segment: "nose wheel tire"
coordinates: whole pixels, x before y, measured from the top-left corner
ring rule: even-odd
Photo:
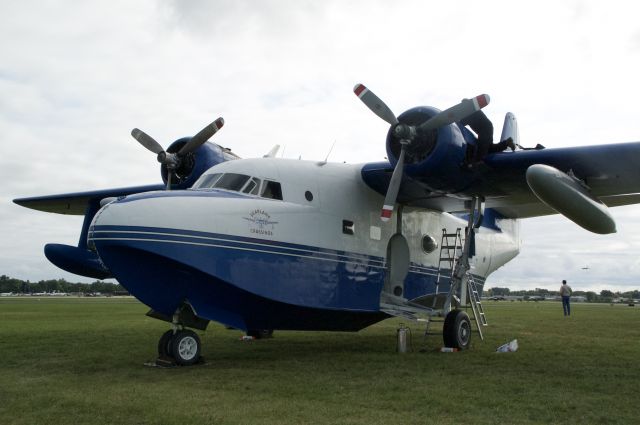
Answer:
[[[471,336],[471,325],[469,317],[464,311],[455,309],[448,313],[445,319],[443,330],[443,337],[445,346],[462,350],[469,348]]]

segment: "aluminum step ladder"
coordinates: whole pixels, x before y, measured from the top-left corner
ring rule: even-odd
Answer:
[[[446,292],[440,292],[440,284],[444,274],[447,270],[450,281],[451,280],[457,259],[462,253],[463,248],[462,235],[462,228],[457,228],[455,233],[447,233],[447,229],[443,227],[440,247],[440,251],[437,275],[432,305],[432,309],[442,309],[447,295]],[[425,340],[428,335],[433,334],[429,332],[430,326],[432,322],[445,322],[442,317],[436,319],[430,315],[426,320],[426,325],[424,334]]]
[[[442,275],[443,263],[451,272],[451,278],[452,280],[457,261],[461,260],[463,249],[463,244],[460,227],[453,233],[447,233],[446,229],[443,229],[438,271],[434,298],[432,308],[436,309],[436,303],[439,298],[439,286]],[[468,270],[465,275],[467,292],[468,296],[466,306],[459,306],[468,309],[470,306],[472,313],[470,319],[476,322],[476,328],[481,340],[485,340],[481,328],[488,325],[477,284],[471,273]],[[430,316],[427,320],[424,335],[425,341],[427,336],[435,334],[429,332],[431,322],[444,322],[444,318],[436,319]],[[449,312],[444,311],[445,315]]]
[[[488,324],[484,311],[477,286],[477,285],[471,273],[468,273],[468,279],[467,283],[468,297],[469,302],[473,315],[473,319],[476,323],[476,327],[481,340],[485,340],[482,331],[482,327],[487,326]]]
[[[455,263],[462,253],[463,246],[461,228],[457,228],[455,233],[447,233],[447,229],[443,227],[440,248],[439,261],[433,303],[432,308],[436,308],[436,304],[440,293],[440,283],[445,269],[449,271],[448,275],[451,279],[454,269]],[[445,267],[443,269],[443,263]]]

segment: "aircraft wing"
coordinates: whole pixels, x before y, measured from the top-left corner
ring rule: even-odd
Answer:
[[[577,182],[591,195],[606,205],[611,207],[640,203],[640,141],[635,143],[617,144],[551,149],[516,151],[490,155],[485,161],[490,169],[486,173],[484,183],[488,207],[493,208],[504,216],[514,218],[524,218],[557,213],[553,208],[544,203],[534,192],[526,177],[527,171],[532,165],[539,164],[550,166],[569,176]]]
[[[575,196],[578,202],[585,202],[585,210],[597,213],[593,208],[606,211],[606,206],[612,207],[640,203],[640,142],[535,150],[523,150],[490,154],[480,166],[470,172],[458,164],[452,164],[451,183],[452,190],[429,190],[430,182],[418,175],[403,175],[398,201],[404,204],[418,206],[442,212],[457,212],[466,210],[465,203],[472,195],[485,197],[485,208],[491,208],[506,218],[524,218],[561,213],[582,226],[587,228],[564,210],[578,206],[569,205],[571,196]],[[387,162],[366,164],[362,170],[363,178],[368,185],[381,194],[385,194],[393,171],[393,166]],[[552,200],[546,194],[547,189],[558,192]],[[540,178],[530,171],[540,169],[544,175]],[[542,191],[536,186],[537,180],[542,181]],[[463,188],[459,181],[465,182]]]
[[[137,193],[160,190],[164,190],[165,186],[162,184],[110,189],[62,194],[24,198],[14,199],[13,202],[19,205],[29,208],[41,211],[70,215],[85,215],[88,207],[93,201],[98,201],[105,198],[124,196]]]

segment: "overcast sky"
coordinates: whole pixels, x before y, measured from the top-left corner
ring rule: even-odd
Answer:
[[[354,163],[383,160],[387,125],[365,108],[351,92],[355,83],[363,82],[377,94],[398,114],[416,105],[429,105],[444,109],[467,97],[489,92],[492,102],[485,110],[499,133],[506,111],[517,115],[523,145],[541,143],[550,148],[640,140],[640,31],[638,2],[607,1],[450,1],[244,1],[109,1],[24,1],[0,3],[0,161],[0,224],[4,242],[0,246],[0,274],[33,280],[63,277],[72,281],[88,281],[57,269],[44,258],[43,245],[49,242],[76,244],[83,219],[28,210],[10,202],[15,198],[159,182],[159,167],[153,155],[130,138],[131,128],[140,127],[166,146],[179,137],[192,135],[219,116],[225,117],[225,127],[213,140],[244,157],[262,156],[276,143],[285,146],[284,157],[322,160],[336,140],[330,160]],[[611,210],[619,226],[617,235],[597,236],[558,216],[523,220],[521,255],[489,278],[489,286],[556,289],[564,277],[578,290],[640,289],[640,205]]]

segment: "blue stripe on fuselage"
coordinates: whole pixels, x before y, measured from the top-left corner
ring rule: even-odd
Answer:
[[[253,317],[241,300],[223,304],[232,287],[238,292],[300,307],[310,307],[322,310],[341,310],[369,312],[379,312],[379,301],[385,275],[385,260],[381,257],[298,244],[206,232],[149,227],[103,225],[93,227],[90,237],[95,243],[102,258],[119,281],[136,297],[158,311],[172,312],[183,300],[192,298],[216,300],[224,305],[213,308],[207,318],[228,323],[238,323],[239,317]],[[405,296],[410,299],[434,292],[438,269],[412,263],[405,281]],[[448,272],[443,271],[439,292],[449,290]]]

